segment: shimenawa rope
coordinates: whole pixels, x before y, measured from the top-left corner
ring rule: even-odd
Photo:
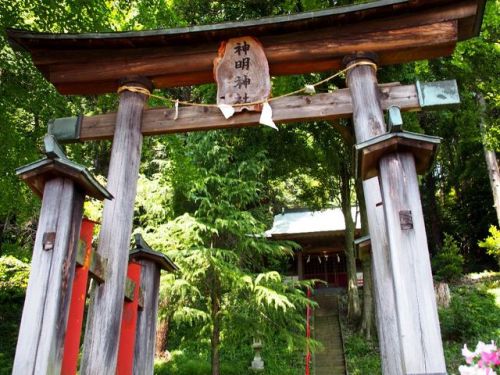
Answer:
[[[178,106],[180,104],[186,106],[213,107],[218,107],[218,104],[210,104],[182,101],[175,99],[171,99],[166,97],[153,94],[147,89],[143,87],[124,85],[117,88],[117,93],[120,93],[124,91],[128,91],[142,94],[147,96],[174,103]],[[361,61],[353,64],[324,79],[309,86],[315,87],[327,82],[341,75],[358,66],[372,66],[376,72],[378,67],[375,63],[367,61]],[[232,107],[248,106],[262,104],[300,93],[308,90],[308,87],[303,87],[303,88],[278,96],[254,102],[231,104]]]

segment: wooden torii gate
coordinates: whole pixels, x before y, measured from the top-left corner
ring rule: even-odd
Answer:
[[[399,110],[412,111],[435,105],[457,103],[456,87],[453,82],[414,85],[378,84],[375,64],[380,66],[450,55],[458,41],[467,39],[479,33],[485,0],[383,0],[370,3],[287,16],[188,28],[137,32],[86,34],[50,34],[16,30],[7,30],[11,45],[30,53],[36,66],[62,95],[93,95],[114,92],[123,85],[152,89],[213,82],[213,63],[220,43],[230,38],[248,36],[258,38],[265,51],[271,75],[281,75],[336,70],[343,66],[354,66],[347,74],[347,88],[332,93],[284,98],[271,103],[275,121],[280,123],[319,119],[353,117],[357,144],[358,172],[362,178],[369,221],[378,329],[384,374],[446,374],[417,178],[429,165],[439,140],[433,137],[402,132]],[[113,139],[107,189],[116,198],[105,202],[98,251],[107,260],[106,281],[96,288],[88,320],[80,374],[112,374],[116,372],[118,347],[128,256],[127,251],[131,230],[143,135],[150,135],[259,125],[259,114],[241,112],[227,121],[217,109],[196,107],[183,108],[176,117],[172,109],[145,109],[146,93],[121,91],[118,112],[98,116],[58,119],[49,125],[50,133],[62,141],[81,141]],[[48,350],[41,353],[51,368],[60,368],[60,357]],[[32,317],[23,316],[19,341],[32,333],[22,329]],[[389,110],[391,132],[387,131],[383,110]]]

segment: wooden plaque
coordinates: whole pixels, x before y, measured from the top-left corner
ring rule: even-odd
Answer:
[[[217,85],[217,104],[226,104],[230,105],[248,103],[264,100],[268,98],[271,90],[271,86],[268,62],[262,46],[258,40],[252,37],[246,37],[234,38],[221,43],[218,53],[218,57],[214,61],[214,74]],[[252,111],[262,111],[262,105],[237,106],[233,108],[238,112],[244,109]]]

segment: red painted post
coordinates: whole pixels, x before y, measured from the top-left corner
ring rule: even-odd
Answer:
[[[135,283],[135,286],[132,300],[125,300],[122,316],[119,347],[118,354],[117,368],[116,375],[129,375],[133,374],[134,358],[135,341],[139,302],[139,296],[141,273],[141,266],[139,263],[131,262],[128,265],[127,275],[129,279]]]
[[[310,366],[311,354],[309,348],[310,330],[311,308],[309,304],[307,305],[306,314],[306,332],[307,346],[305,369],[305,375],[310,375]],[[311,296],[311,291],[309,288],[307,292],[307,297],[310,298]]]
[[[80,241],[84,242],[85,250],[83,264],[76,264],[75,273],[73,284],[70,307],[64,346],[63,360],[61,370],[61,375],[74,375],[77,371],[77,366],[80,344],[81,333],[83,321],[85,303],[87,291],[89,267],[91,257],[93,230],[96,223],[85,218],[82,221],[80,233]]]

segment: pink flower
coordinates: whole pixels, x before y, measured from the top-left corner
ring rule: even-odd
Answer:
[[[464,346],[462,349],[462,355],[465,357],[467,365],[468,364],[472,364],[472,361],[476,354],[475,352],[472,352],[468,349],[466,344],[464,344]]]
[[[500,369],[500,351],[492,340],[490,345],[480,341],[477,345],[475,351],[473,352],[468,349],[466,345],[462,348],[462,354],[465,358],[468,366],[460,366],[459,369],[461,375],[497,375],[496,370]]]
[[[497,352],[489,352],[491,353],[486,352],[482,352],[481,354],[481,358],[482,362],[486,365],[494,365],[498,358]]]

